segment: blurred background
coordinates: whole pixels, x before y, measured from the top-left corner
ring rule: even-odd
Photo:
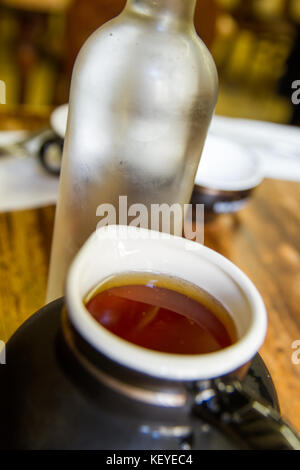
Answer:
[[[297,55],[300,50],[300,0],[198,0],[195,22],[198,33],[204,40],[214,56],[220,74],[220,94],[217,113],[223,115],[256,119],[300,125],[299,108],[291,103],[291,85],[293,81],[300,78],[300,62]],[[126,0],[0,0],[0,79],[6,81],[7,91],[7,106],[12,107],[21,106],[32,109],[48,109],[67,101],[73,64],[80,47],[88,36],[99,26],[119,13],[124,6]]]

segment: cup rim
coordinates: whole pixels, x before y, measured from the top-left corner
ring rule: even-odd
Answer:
[[[70,321],[77,331],[94,349],[103,354],[111,360],[130,369],[157,378],[175,381],[183,381],[206,380],[220,377],[237,370],[252,360],[264,342],[267,329],[267,315],[265,306],[261,296],[251,280],[236,266],[230,261],[218,253],[203,245],[175,236],[171,236],[167,243],[173,243],[179,247],[187,243],[192,245],[191,250],[218,266],[234,280],[248,300],[252,314],[252,323],[245,335],[231,346],[220,351],[198,355],[180,355],[158,352],[135,345],[115,335],[105,328],[92,317],[84,305],[79,289],[81,264],[87,252],[92,249],[96,238],[101,244],[101,238],[109,236],[111,230],[119,230],[122,226],[110,226],[99,229],[93,233],[77,255],[72,264],[66,281],[66,305]],[[151,234],[151,230],[129,227],[125,228],[136,236],[138,232]],[[156,237],[163,239],[165,234],[155,233]]]

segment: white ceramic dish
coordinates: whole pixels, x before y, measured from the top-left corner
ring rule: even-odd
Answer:
[[[195,180],[196,185],[219,191],[243,191],[252,189],[258,186],[263,181],[263,175],[261,170],[260,163],[256,156],[243,146],[213,134],[209,134],[205,146],[203,154]]]

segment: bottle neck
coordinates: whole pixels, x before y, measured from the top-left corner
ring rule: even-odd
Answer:
[[[197,0],[127,0],[125,11],[148,17],[158,22],[163,22],[167,24],[186,24],[193,25],[195,10]]]

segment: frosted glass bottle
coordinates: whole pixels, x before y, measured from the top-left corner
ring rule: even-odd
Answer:
[[[113,204],[118,212],[119,195],[128,196],[128,205],[142,203],[146,205],[168,203],[189,204],[196,173],[208,129],[216,103],[218,82],[215,64],[208,50],[196,33],[193,22],[196,0],[128,0],[124,10],[120,15],[97,30],[87,41],[80,52],[73,71],[70,99],[70,107],[64,152],[58,205],[57,209],[49,275],[47,302],[62,295],[67,271],[72,259],[89,236],[96,228],[99,218],[96,214],[99,204]]]

